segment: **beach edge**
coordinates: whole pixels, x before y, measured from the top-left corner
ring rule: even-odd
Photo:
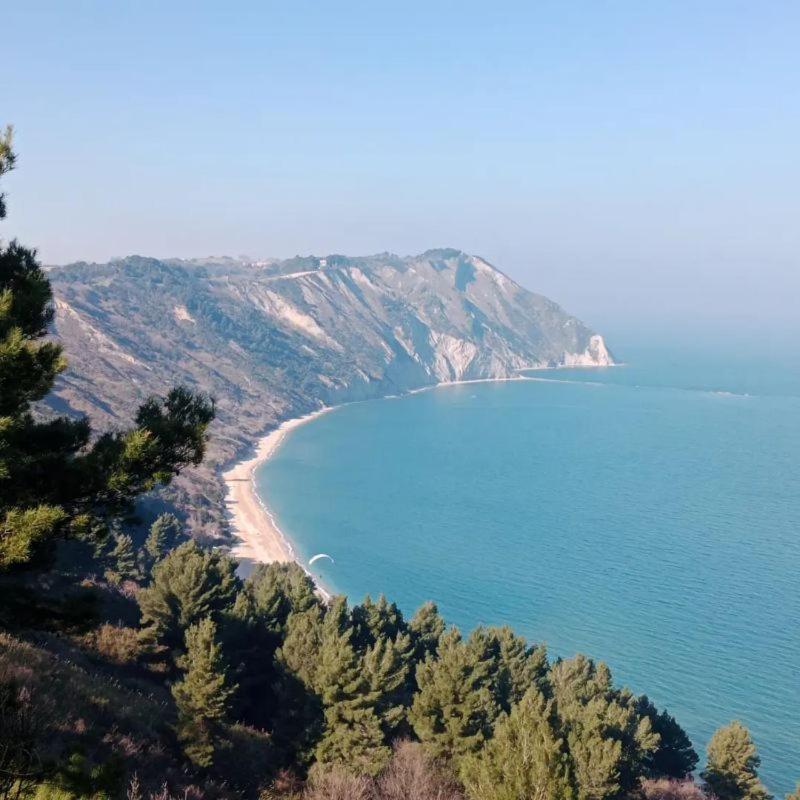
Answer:
[[[224,506],[230,535],[235,541],[230,553],[236,558],[247,559],[257,563],[282,563],[299,562],[293,543],[280,528],[272,511],[260,496],[255,483],[256,469],[274,456],[289,433],[339,406],[326,406],[302,416],[285,420],[270,432],[258,438],[252,455],[248,458],[237,462],[220,474],[225,486]]]
[[[292,541],[281,529],[273,512],[259,494],[255,481],[255,470],[274,456],[288,435],[297,428],[327,413],[354,403],[392,399],[443,388],[480,383],[559,380],[521,375],[522,369],[515,375],[495,378],[480,378],[441,382],[408,390],[401,394],[378,397],[325,406],[301,416],[284,420],[275,428],[256,440],[253,455],[237,462],[220,473],[226,489],[224,503],[229,532],[236,543],[231,547],[231,555],[258,563],[297,563],[308,571],[299,558]],[[536,365],[524,368],[524,371],[548,371],[564,368]]]

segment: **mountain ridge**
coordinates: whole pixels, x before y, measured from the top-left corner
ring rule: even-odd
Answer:
[[[528,291],[483,258],[443,247],[416,256],[298,256],[293,259],[252,261],[222,257],[186,260],[131,256],[104,264],[79,263],[49,269],[56,302],[55,336],[64,343],[70,366],[57,382],[53,410],[89,413],[100,430],[121,426],[143,398],[179,382],[215,395],[218,409],[205,465],[186,474],[169,491],[168,500],[182,509],[191,509],[188,522],[194,532],[214,539],[223,525],[221,468],[243,455],[257,438],[283,420],[326,405],[380,397],[458,380],[514,377],[521,369],[614,364],[602,337],[546,297]]]

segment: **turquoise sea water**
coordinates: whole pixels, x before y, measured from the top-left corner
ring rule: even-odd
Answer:
[[[546,642],[553,656],[584,652],[608,662],[617,680],[668,708],[689,732],[701,754],[714,728],[737,717],[750,727],[762,754],[762,777],[776,795],[794,788],[800,767],[800,362],[722,347],[702,353],[686,348],[630,345],[621,354],[629,364],[623,368],[532,373],[547,380],[450,386],[406,397],[349,405],[296,430],[257,475],[262,494],[304,560],[320,550],[332,554],[337,563],[316,562],[313,568],[327,586],[356,600],[383,592],[410,614],[424,599],[435,598],[447,619],[466,629],[478,623],[509,623],[532,640]]]

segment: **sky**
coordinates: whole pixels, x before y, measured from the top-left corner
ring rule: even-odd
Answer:
[[[133,253],[163,257],[246,255],[255,258],[301,254],[417,253],[443,245],[479,254],[531,289],[545,293],[597,326],[653,321],[716,324],[744,330],[795,324],[800,315],[800,3],[727,0],[601,0],[538,2],[214,2],[24,1],[3,7],[0,121],[15,125],[19,168],[4,181],[10,211],[0,234],[37,247],[44,262],[101,261]]]

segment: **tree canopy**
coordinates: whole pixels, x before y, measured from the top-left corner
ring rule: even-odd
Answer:
[[[767,800],[769,794],[761,783],[757,771],[760,764],[760,760],[755,746],[746,727],[737,720],[715,731],[708,745],[707,752],[707,766],[701,775],[712,794],[720,800]]]
[[[68,365],[59,344],[46,336],[54,314],[52,289],[34,251],[13,241],[0,245],[0,571],[29,563],[37,556],[47,556],[49,543],[57,536],[67,534],[84,536],[105,534],[111,521],[130,513],[135,497],[171,480],[184,466],[199,463],[203,457],[207,427],[215,415],[211,399],[178,386],[162,397],[151,397],[140,406],[132,429],[110,432],[94,438],[87,418],[58,417],[41,421],[32,410],[52,389],[55,379]],[[10,128],[0,138],[0,178],[16,164]],[[0,202],[0,220],[6,216],[5,197]]]

